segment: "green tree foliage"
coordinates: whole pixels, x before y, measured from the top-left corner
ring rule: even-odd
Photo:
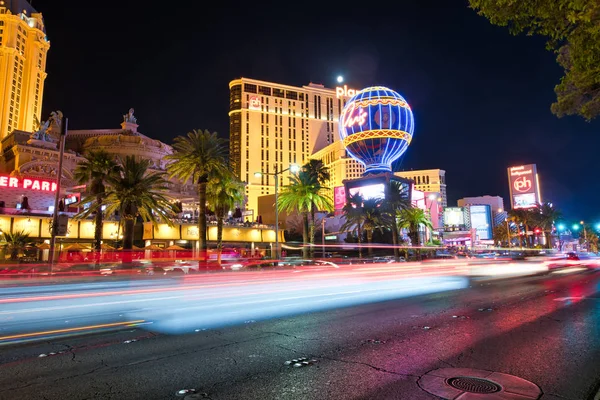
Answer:
[[[156,225],[160,222],[164,222],[172,226],[171,219],[178,209],[164,194],[168,188],[163,173],[149,173],[150,161],[146,159],[136,160],[135,156],[127,156],[122,162],[119,174],[112,175],[107,177],[108,190],[105,201],[107,205],[105,213],[109,215],[119,212],[124,228],[123,234],[124,238],[123,248],[127,250],[132,249],[135,220],[139,216],[145,221],[149,221]],[[98,206],[95,202],[90,209],[91,213]]]
[[[326,184],[330,179],[330,173],[328,167],[326,167],[322,160],[312,159],[302,166],[302,170],[310,176],[319,183],[323,192],[327,189]],[[315,230],[315,212],[317,211],[314,206],[311,210],[310,220],[309,239],[311,244],[314,244]],[[314,253],[314,248],[311,246],[311,253]]]
[[[358,193],[350,195],[342,210],[345,221],[343,225],[339,228],[343,232],[349,232],[356,235],[358,243],[359,258],[362,258],[362,247],[361,243],[364,230],[365,218],[363,211],[364,198]]]
[[[213,173],[226,173],[229,167],[226,161],[226,155],[227,149],[225,140],[218,137],[216,132],[194,130],[185,136],[178,136],[174,141],[173,147],[174,153],[165,157],[171,161],[167,166],[167,170],[170,176],[178,178],[185,183],[189,181],[197,187],[199,206],[198,226],[200,250],[206,255],[207,245],[206,198],[208,181]]]
[[[327,195],[322,192],[322,188],[317,178],[302,169],[298,174],[290,176],[290,183],[282,191],[278,196],[278,204],[275,205],[279,211],[285,211],[290,213],[295,211],[302,215],[303,221],[303,240],[304,244],[303,251],[303,257],[308,257],[309,247],[307,245],[309,242],[309,216],[314,208],[330,212],[333,210],[332,200]]]
[[[407,188],[401,182],[394,180],[390,180],[387,187],[384,205],[385,209],[389,216],[389,227],[392,232],[392,240],[394,247],[394,255],[396,260],[399,260],[400,254],[398,246],[399,244],[399,234],[396,216],[398,211],[404,209],[411,207]]]
[[[4,238],[6,245],[7,250],[10,255],[10,260],[17,260],[20,254],[24,251],[26,247],[32,245],[32,241],[30,240],[29,233],[27,233],[23,230],[12,233],[6,232],[4,234]]]
[[[579,115],[590,121],[600,113],[600,3],[596,0],[469,0],[470,5],[478,14],[486,17],[493,24],[508,27],[512,34],[542,35],[548,38],[547,48],[557,54],[557,62],[563,67],[565,72],[560,82],[555,88],[557,100],[551,107],[552,112],[559,117],[567,115]]]
[[[88,201],[96,204],[94,220],[95,224],[94,240],[94,246],[96,250],[100,250],[101,246],[103,231],[103,215],[102,206],[104,205],[106,194],[106,181],[107,177],[118,173],[120,168],[113,157],[104,150],[86,152],[85,160],[77,165],[74,172],[74,177],[78,184],[85,184],[87,195],[84,204]],[[74,217],[79,218],[89,215],[88,210],[85,210]]]
[[[217,262],[221,264],[223,227],[225,218],[232,209],[237,205],[243,204],[245,197],[244,192],[245,184],[238,179],[230,170],[225,172],[215,173],[210,179],[207,186],[207,200],[209,209],[214,212],[217,219]]]
[[[415,207],[409,207],[398,211],[396,215],[399,230],[400,229],[407,229],[412,245],[420,245],[420,237],[419,233],[421,225],[429,229],[433,228],[429,215],[422,209]]]

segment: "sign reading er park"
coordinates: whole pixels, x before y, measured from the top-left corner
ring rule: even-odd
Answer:
[[[11,188],[24,189],[38,191],[43,191],[52,192],[56,191],[57,187],[57,183],[53,181],[46,180],[33,178],[22,178],[4,175],[0,175],[0,188]]]

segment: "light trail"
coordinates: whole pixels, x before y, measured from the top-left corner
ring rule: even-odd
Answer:
[[[0,342],[9,340],[29,338],[37,336],[52,335],[64,333],[70,333],[91,330],[105,328],[124,326],[134,326],[144,322],[146,322],[142,320],[137,320],[133,321],[129,321],[123,322],[102,324],[89,326],[51,330],[50,331],[34,332],[21,334],[6,336],[0,336]]]

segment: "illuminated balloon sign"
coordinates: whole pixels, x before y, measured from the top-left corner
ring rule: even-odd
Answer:
[[[391,164],[405,153],[412,139],[414,130],[414,120],[411,108],[402,96],[389,88],[379,86],[363,89],[348,100],[340,115],[339,133],[345,147],[352,158],[365,165],[365,174],[376,172],[391,172]]]

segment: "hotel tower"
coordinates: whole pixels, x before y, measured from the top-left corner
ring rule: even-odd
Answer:
[[[47,54],[50,44],[46,36],[42,14],[37,12],[26,0],[0,0],[0,141],[16,130],[31,132],[35,130],[35,120],[40,121],[44,82],[46,75],[45,71]]]
[[[338,126],[340,111],[349,97],[348,92],[327,88],[320,84],[311,83],[305,86],[297,87],[245,78],[230,81],[230,158],[233,168],[242,181],[246,181],[247,210],[253,210],[253,217],[257,218],[258,197],[275,193],[275,172],[284,171],[278,175],[280,188],[288,184],[289,170],[290,165],[303,165],[315,154],[339,141]],[[255,177],[255,172],[262,172],[262,177]]]

